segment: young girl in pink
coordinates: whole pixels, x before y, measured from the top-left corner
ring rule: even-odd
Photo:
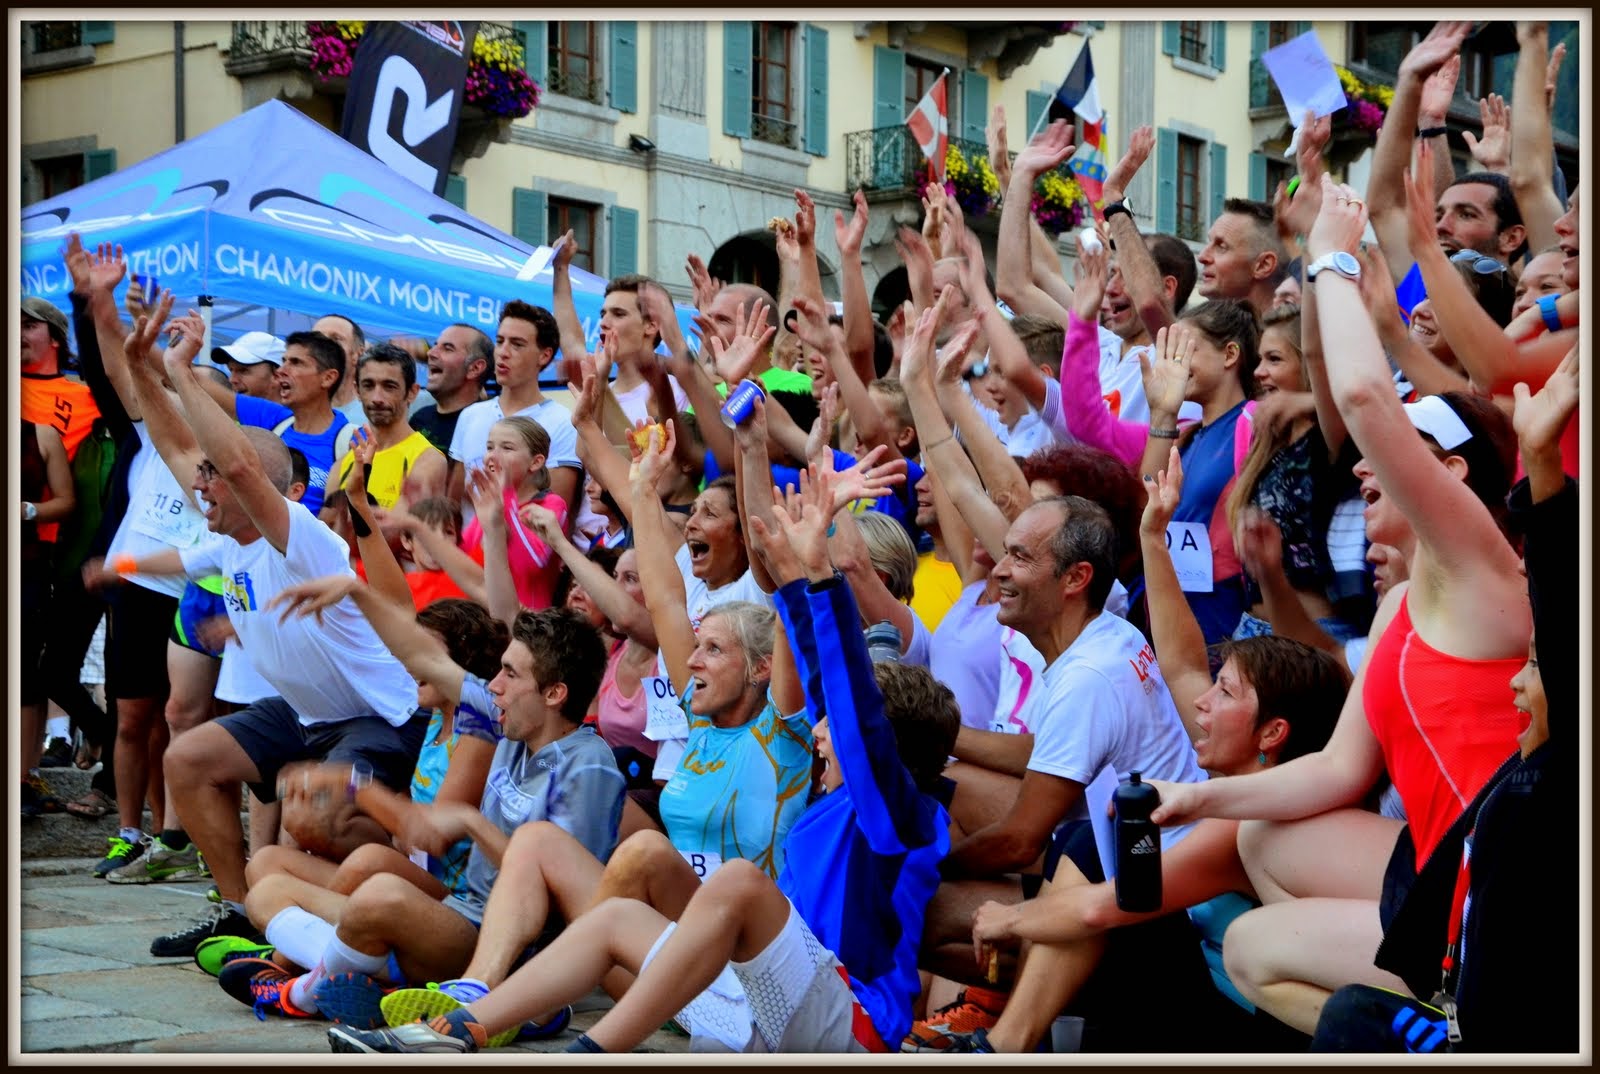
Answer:
[[[495,423],[489,431],[483,465],[489,476],[499,479],[503,488],[509,564],[521,606],[532,611],[549,607],[561,565],[545,542],[522,520],[521,509],[528,504],[537,504],[554,513],[563,529],[566,525],[567,505],[561,497],[551,492],[546,458],[550,445],[549,433],[533,419],[512,416]],[[480,565],[483,561],[483,530],[475,517],[463,531],[462,546]]]

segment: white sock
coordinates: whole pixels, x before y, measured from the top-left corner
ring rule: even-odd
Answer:
[[[130,843],[137,844],[144,840],[144,833],[138,828],[123,828],[119,830],[119,836]]]
[[[281,911],[269,921],[264,932],[267,941],[292,962],[302,967],[314,967],[323,958],[323,953],[335,936],[335,926],[297,906],[290,906]]]
[[[290,1003],[310,1013],[317,1013],[318,1006],[314,998],[314,990],[324,979],[346,973],[358,972],[378,978],[387,967],[388,955],[368,955],[351,948],[335,935],[330,940],[321,958],[310,971],[295,980],[290,989]]]

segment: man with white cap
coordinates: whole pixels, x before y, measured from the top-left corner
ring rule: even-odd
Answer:
[[[211,357],[213,362],[227,369],[232,387],[237,394],[278,402],[280,393],[273,376],[283,360],[285,345],[282,340],[264,331],[252,331],[242,335],[232,343],[212,348]]]

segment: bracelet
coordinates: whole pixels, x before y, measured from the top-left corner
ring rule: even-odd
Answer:
[[[1102,217],[1108,224],[1112,217],[1119,214],[1128,214],[1132,219],[1132,212],[1122,199],[1103,206]]]
[[[120,576],[124,576],[138,573],[137,561],[135,556],[124,553],[113,557],[111,564],[113,571]]]
[[[1561,331],[1564,327],[1557,309],[1557,295],[1544,295],[1536,303],[1546,328],[1551,332]]]
[[[371,784],[373,779],[373,771],[371,763],[358,759],[352,763],[347,792],[348,799],[352,801],[356,798],[358,792]]]
[[[1420,139],[1447,135],[1449,130],[1448,126],[1438,126],[1426,128],[1418,128],[1416,132],[1416,137]]]
[[[929,452],[933,449],[942,445],[954,439],[954,434],[952,433],[931,443],[923,445],[922,449],[924,453]]]
[[[1177,439],[1180,435],[1180,430],[1176,428],[1166,429],[1159,429],[1152,427],[1148,430],[1148,435],[1152,437],[1167,439]]]

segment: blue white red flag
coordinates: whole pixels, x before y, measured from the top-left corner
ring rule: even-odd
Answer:
[[[1100,101],[1089,44],[1086,40],[1075,62],[1056,94],[1056,100],[1077,117],[1079,133],[1077,150],[1067,166],[1076,176],[1090,203],[1098,210],[1101,206],[1103,185],[1107,173],[1106,138],[1106,115]]]

